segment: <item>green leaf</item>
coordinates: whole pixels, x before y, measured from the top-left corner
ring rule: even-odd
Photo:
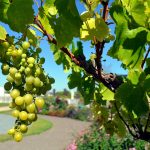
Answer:
[[[50,34],[54,34],[54,31],[51,26],[49,22],[49,21],[48,17],[43,13],[45,12],[40,11],[40,14],[39,12],[38,18],[40,21],[45,30]],[[41,10],[42,10],[42,9],[41,8]]]
[[[8,20],[7,15],[7,11],[9,7],[10,3],[10,1],[8,0],[0,0],[0,21],[7,23]]]
[[[141,72],[140,70],[130,70],[127,77],[131,82],[131,83],[136,85],[139,81],[139,79]]]
[[[108,55],[119,60],[124,64],[126,68],[135,69],[135,68],[139,69],[141,68],[141,64],[144,56],[145,49],[145,45],[147,41],[147,34],[148,32],[146,28],[140,27],[134,29],[130,29],[128,24],[127,15],[122,5],[117,1],[114,3],[111,9],[110,13],[112,17],[116,23],[117,24],[116,27],[115,31],[116,35],[116,39],[111,49],[109,50]]]
[[[143,87],[146,91],[150,91],[150,75],[148,75],[144,81]]]
[[[72,65],[72,63],[70,57],[68,56],[60,50],[59,50],[57,46],[53,44],[51,44],[51,49],[53,53],[55,62],[59,65],[61,65],[62,63],[64,71],[67,72],[68,72]]]
[[[34,46],[38,45],[37,44],[37,39],[35,30],[31,29],[27,29],[27,35],[28,39],[32,39],[33,41],[33,43],[30,43]]]
[[[80,38],[83,40],[91,40],[95,37],[101,42],[103,41],[105,37],[109,34],[109,29],[108,27],[102,18],[98,17],[95,18],[97,19],[93,18],[89,19],[83,23],[81,30],[81,33]]]
[[[81,86],[78,86],[78,90],[79,90],[84,99],[84,104],[86,105],[90,103],[92,99],[93,101],[94,98],[95,86],[95,82],[92,77],[88,76],[89,77],[85,76],[84,78],[84,75],[81,82]]]
[[[121,0],[123,5],[123,7],[125,7],[129,15],[133,17],[134,21],[138,24],[142,26],[147,26],[147,17],[145,13],[145,9],[144,2],[140,0],[131,0],[133,1],[127,0]]]
[[[76,87],[81,86],[81,80],[82,82],[81,73],[79,72],[71,72],[73,73],[69,75],[68,78],[68,86],[71,90],[72,89]]]
[[[102,84],[100,84],[100,90],[101,88],[100,93],[102,96],[102,100],[113,101],[114,99],[114,93],[111,91],[106,87]]]
[[[93,17],[94,16],[94,12],[86,11],[84,11],[80,16],[82,20],[83,21],[87,21],[87,19],[89,19]]]
[[[118,101],[122,102],[122,103],[126,108],[128,111],[132,113],[133,110],[135,114],[140,116],[141,115],[147,113],[147,112],[149,109],[147,100],[145,98],[145,93],[142,87],[138,86],[136,87],[132,87],[134,86],[130,83],[125,83],[123,84],[118,88],[116,93],[115,95],[115,99]]]
[[[19,32],[23,32],[28,24],[32,23],[34,18],[34,12],[32,7],[33,3],[33,1],[32,0],[28,0],[28,2],[25,0],[13,0],[7,12],[8,18],[8,22],[10,27],[15,31]]]
[[[58,47],[66,46],[66,45],[72,41],[73,37],[79,37],[80,33],[80,28],[82,24],[82,20],[81,20],[80,16],[76,7],[75,0],[67,1],[69,0],[56,0],[55,4],[57,11],[58,9],[59,16],[54,20],[55,24],[53,24],[53,30],[54,28],[56,38],[58,42]]]
[[[6,35],[7,33],[5,29],[5,27],[4,29],[1,25],[0,27],[0,40],[5,40],[6,39]]]

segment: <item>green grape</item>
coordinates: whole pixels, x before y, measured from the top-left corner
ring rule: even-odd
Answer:
[[[15,79],[18,80],[20,80],[22,75],[20,74],[22,73],[17,72],[15,75]]]
[[[22,84],[22,80],[20,79],[21,80],[16,80],[14,81],[16,85],[16,86],[20,86]]]
[[[37,48],[36,51],[37,53],[41,53],[42,49],[41,48]]]
[[[18,51],[17,50],[13,50],[11,54],[13,57],[17,57],[18,55]]]
[[[22,56],[22,58],[26,58],[28,56],[24,53],[20,56]]]
[[[25,74],[28,75],[32,74],[31,73],[31,70],[28,66],[25,70]]]
[[[24,59],[23,57],[21,60],[21,63],[25,63],[26,61],[25,57]]]
[[[23,49],[27,50],[30,46],[30,43],[26,41],[25,40],[22,44]]]
[[[13,128],[9,130],[8,133],[10,135],[14,135],[15,133],[15,129]]]
[[[37,68],[35,72],[37,74],[35,75],[40,75],[41,73],[41,69],[39,68]]]
[[[12,88],[12,84],[10,82],[6,82],[4,85],[4,89],[7,91],[10,91]]]
[[[20,130],[22,133],[26,133],[28,129],[27,125],[23,124],[20,125]]]
[[[19,114],[19,118],[24,121],[25,120],[27,120],[28,116],[27,112],[25,111],[21,111]]]
[[[29,43],[32,44],[33,44],[33,40],[31,39],[29,39]]]
[[[34,64],[35,63],[35,59],[33,57],[29,57],[27,60],[28,63],[30,64]]]
[[[14,135],[14,139],[16,142],[20,142],[22,139],[23,138],[21,133],[20,132],[16,132]]]
[[[1,66],[2,72],[5,76],[6,75],[9,73],[9,65],[8,64],[4,64]]]
[[[34,121],[36,117],[35,113],[28,113],[28,120],[30,121]]]
[[[2,43],[2,46],[6,49],[8,49],[10,45],[9,43],[5,41],[5,42]]]
[[[20,91],[18,89],[14,89],[10,92],[10,96],[14,99],[18,97],[19,95],[20,97]]]
[[[32,103],[28,105],[27,104],[26,108],[29,113],[31,113],[35,112],[36,108],[34,103]]]
[[[34,83],[34,77],[33,76],[30,76],[26,77],[26,84],[28,84],[29,85]]]
[[[42,108],[44,105],[44,99],[43,98],[39,98],[39,97],[35,99],[35,103],[38,108]]]
[[[17,105],[13,102],[10,102],[9,104],[9,108],[15,108],[16,106]]]
[[[14,77],[18,70],[16,68],[12,67],[9,69],[10,76],[11,75],[13,77]]]
[[[21,72],[22,73],[25,69],[25,67],[21,66],[19,70],[19,72]]]
[[[31,69],[34,65],[30,63],[30,64],[28,65]]]
[[[24,98],[20,96],[18,96],[15,100],[16,105],[23,105],[24,103]]]
[[[24,88],[26,91],[31,91],[33,89],[33,85],[31,84],[26,84],[25,83]]]
[[[13,77],[9,74],[8,73],[6,80],[7,78],[7,81],[12,82],[10,83],[14,82],[14,81]]]
[[[12,112],[12,116],[17,118],[19,115],[20,111],[18,110],[13,110]]]
[[[28,94],[24,95],[24,100],[27,105],[31,104],[33,100],[33,96],[31,94]]]
[[[19,57],[22,56],[23,51],[20,49],[18,49],[18,55]]]
[[[41,82],[39,78],[37,77],[35,78],[34,79],[34,83],[33,83],[35,87],[41,87]]]

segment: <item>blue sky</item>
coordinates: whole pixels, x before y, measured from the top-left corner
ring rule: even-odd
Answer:
[[[57,90],[63,90],[64,88],[68,88],[67,83],[67,79],[68,73],[64,73],[62,66],[58,66],[54,61],[52,52],[50,51],[50,47],[47,41],[45,40],[44,39],[41,43],[42,52],[41,55],[43,57],[45,57],[45,62],[44,67],[47,73],[51,76],[55,78],[55,84],[52,86]],[[103,67],[107,72],[111,72],[119,74],[124,74],[127,72],[120,67],[120,63],[118,61],[114,60],[106,55],[108,51],[112,44],[113,43],[108,43],[110,44],[106,44],[104,51],[103,58],[106,59],[106,62],[103,63]],[[90,42],[86,42],[83,44],[84,48],[84,52],[87,57],[89,57],[92,51],[93,53],[94,51],[94,49],[91,49],[90,46]],[[18,34],[10,30],[8,26],[3,24],[0,21],[0,25],[4,26],[7,31],[10,35],[18,35]],[[85,10],[84,6],[79,3],[79,0],[77,0],[77,5],[80,13],[84,11]],[[0,73],[1,81],[0,82],[0,86],[3,86],[6,81],[5,76]],[[112,31],[113,33],[113,30]]]

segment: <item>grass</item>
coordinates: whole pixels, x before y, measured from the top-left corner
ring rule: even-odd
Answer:
[[[39,134],[51,128],[52,128],[52,123],[49,121],[42,118],[37,118],[39,119],[35,122],[31,124],[33,125],[29,126],[28,132],[22,136],[27,136],[32,135]],[[5,141],[13,139],[12,138],[10,135],[6,134],[0,134],[0,142],[4,142]],[[8,114],[10,113],[5,113]]]
[[[0,107],[7,106],[8,106],[8,103],[0,103]]]

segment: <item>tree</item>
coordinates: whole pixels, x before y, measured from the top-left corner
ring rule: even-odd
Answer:
[[[18,118],[18,113],[22,113],[17,120],[15,128],[9,133],[13,135],[17,131],[14,137],[18,142],[21,138],[20,131],[21,124],[27,125],[32,121],[27,118],[21,117],[31,113],[35,114],[36,110],[31,111],[35,106],[32,96],[43,94],[50,89],[54,79],[45,74],[43,66],[44,58],[40,58],[39,54],[41,50],[38,43],[46,36],[49,43],[55,60],[58,65],[62,64],[64,70],[70,70],[68,86],[72,89],[76,87],[81,93],[84,98],[86,104],[91,103],[93,112],[100,122],[100,125],[104,126],[107,132],[111,134],[116,133],[120,136],[124,136],[127,129],[133,137],[137,139],[150,140],[150,110],[149,106],[150,96],[150,60],[149,56],[150,30],[150,0],[125,0],[114,0],[112,4],[109,0],[80,0],[80,5],[85,5],[86,11],[79,14],[75,0],[40,0],[34,1],[38,8],[33,10],[33,0],[17,0],[0,0],[0,21],[8,24],[11,29],[21,34],[20,38],[11,36],[5,31],[4,27],[0,26],[0,39],[1,43],[0,47],[1,51],[0,55],[0,59],[3,64],[2,69],[3,74],[7,76],[7,81],[6,89],[11,90],[11,95],[14,100],[11,107],[15,107],[17,111],[13,114]],[[111,73],[104,73],[102,64],[104,47],[111,41],[113,42],[112,47],[107,50],[107,55],[121,62],[123,68],[128,71],[127,76],[121,76]],[[81,42],[90,41],[92,46],[95,48],[95,53],[92,52],[89,58],[85,56],[86,50],[85,51]],[[26,103],[21,99],[25,95],[29,96],[33,103]],[[115,29],[114,36],[110,29],[113,25]],[[16,98],[19,99],[16,105]],[[74,40],[76,37],[78,41]],[[35,31],[38,31],[36,35]],[[20,77],[20,72],[22,73]]]

